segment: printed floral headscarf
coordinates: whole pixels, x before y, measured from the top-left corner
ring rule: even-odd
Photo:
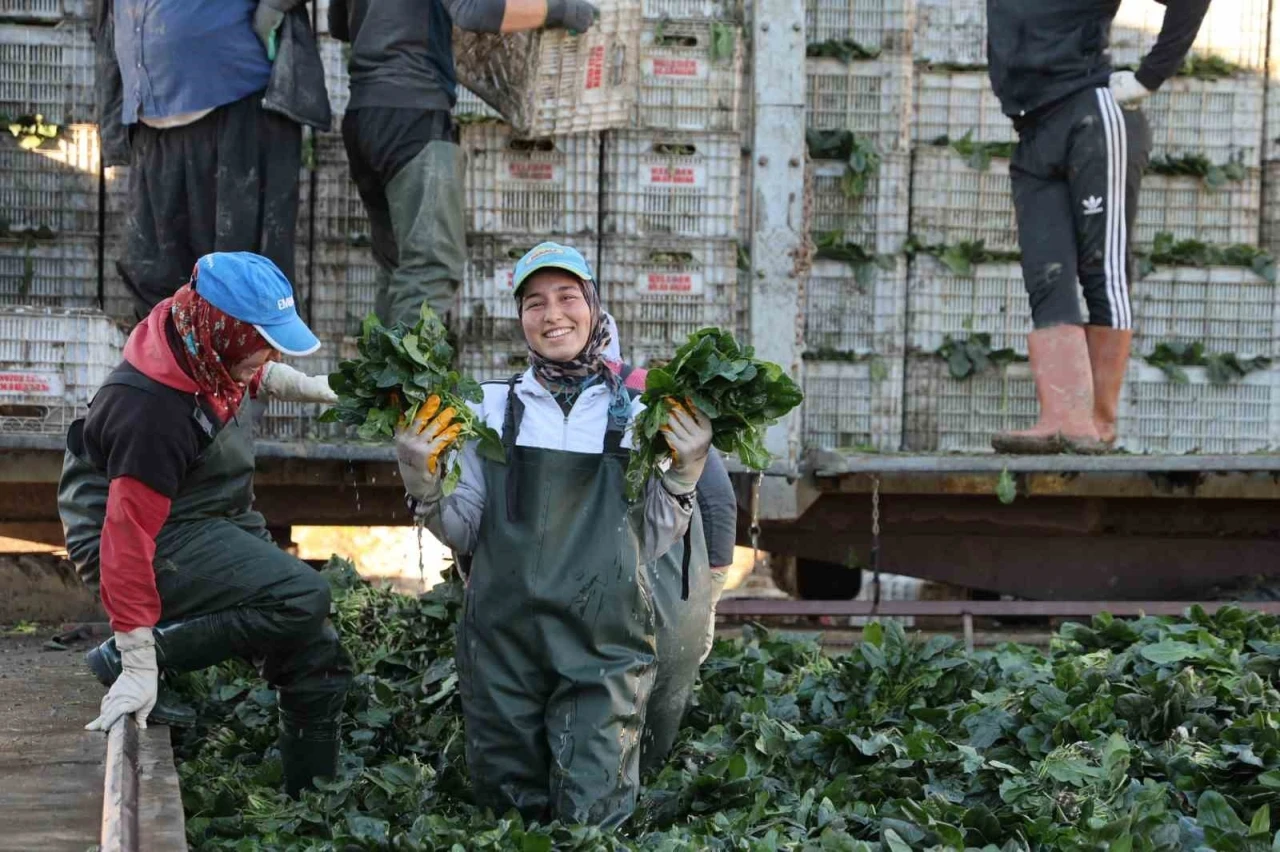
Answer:
[[[529,344],[528,349],[530,364],[537,379],[556,399],[566,413],[583,390],[598,381],[605,381],[615,392],[620,384],[615,374],[610,368],[606,359],[612,341],[611,326],[601,306],[595,282],[579,280],[579,285],[591,311],[592,328],[587,344],[575,358],[567,361],[556,361],[543,357]],[[523,314],[523,299],[517,301],[518,313]]]

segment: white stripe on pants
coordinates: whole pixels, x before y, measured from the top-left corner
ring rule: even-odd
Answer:
[[[1111,327],[1127,330],[1133,326],[1127,276],[1128,266],[1126,195],[1128,141],[1124,117],[1109,88],[1102,87],[1096,90],[1107,146],[1107,175],[1106,238],[1104,244],[1104,269],[1106,277],[1106,290],[1111,316]]]

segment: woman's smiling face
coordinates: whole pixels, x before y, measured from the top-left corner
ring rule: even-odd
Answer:
[[[521,321],[527,344],[543,358],[554,361],[570,361],[577,357],[588,344],[592,328],[591,308],[583,292],[584,282],[565,270],[548,269],[537,273],[524,283],[521,296]]]

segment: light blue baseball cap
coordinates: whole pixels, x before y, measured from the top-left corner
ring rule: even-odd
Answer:
[[[586,282],[595,285],[595,278],[589,264],[579,251],[571,247],[552,242],[543,242],[529,251],[517,262],[514,272],[512,284],[515,297],[519,299],[522,286],[531,275],[540,270],[552,268],[565,270]]]
[[[272,348],[291,356],[309,355],[320,348],[321,343],[297,313],[292,287],[282,271],[268,258],[249,252],[217,252],[202,256],[196,264],[195,291],[224,313],[243,322],[251,323]]]

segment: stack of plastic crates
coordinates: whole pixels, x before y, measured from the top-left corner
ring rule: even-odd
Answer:
[[[809,147],[805,176],[806,226],[818,248],[802,293],[805,399],[802,415],[804,445],[835,450],[893,451],[901,448],[907,264],[904,248],[908,236],[912,84],[914,69],[910,51],[917,10],[916,0],[806,0],[806,125]]]

